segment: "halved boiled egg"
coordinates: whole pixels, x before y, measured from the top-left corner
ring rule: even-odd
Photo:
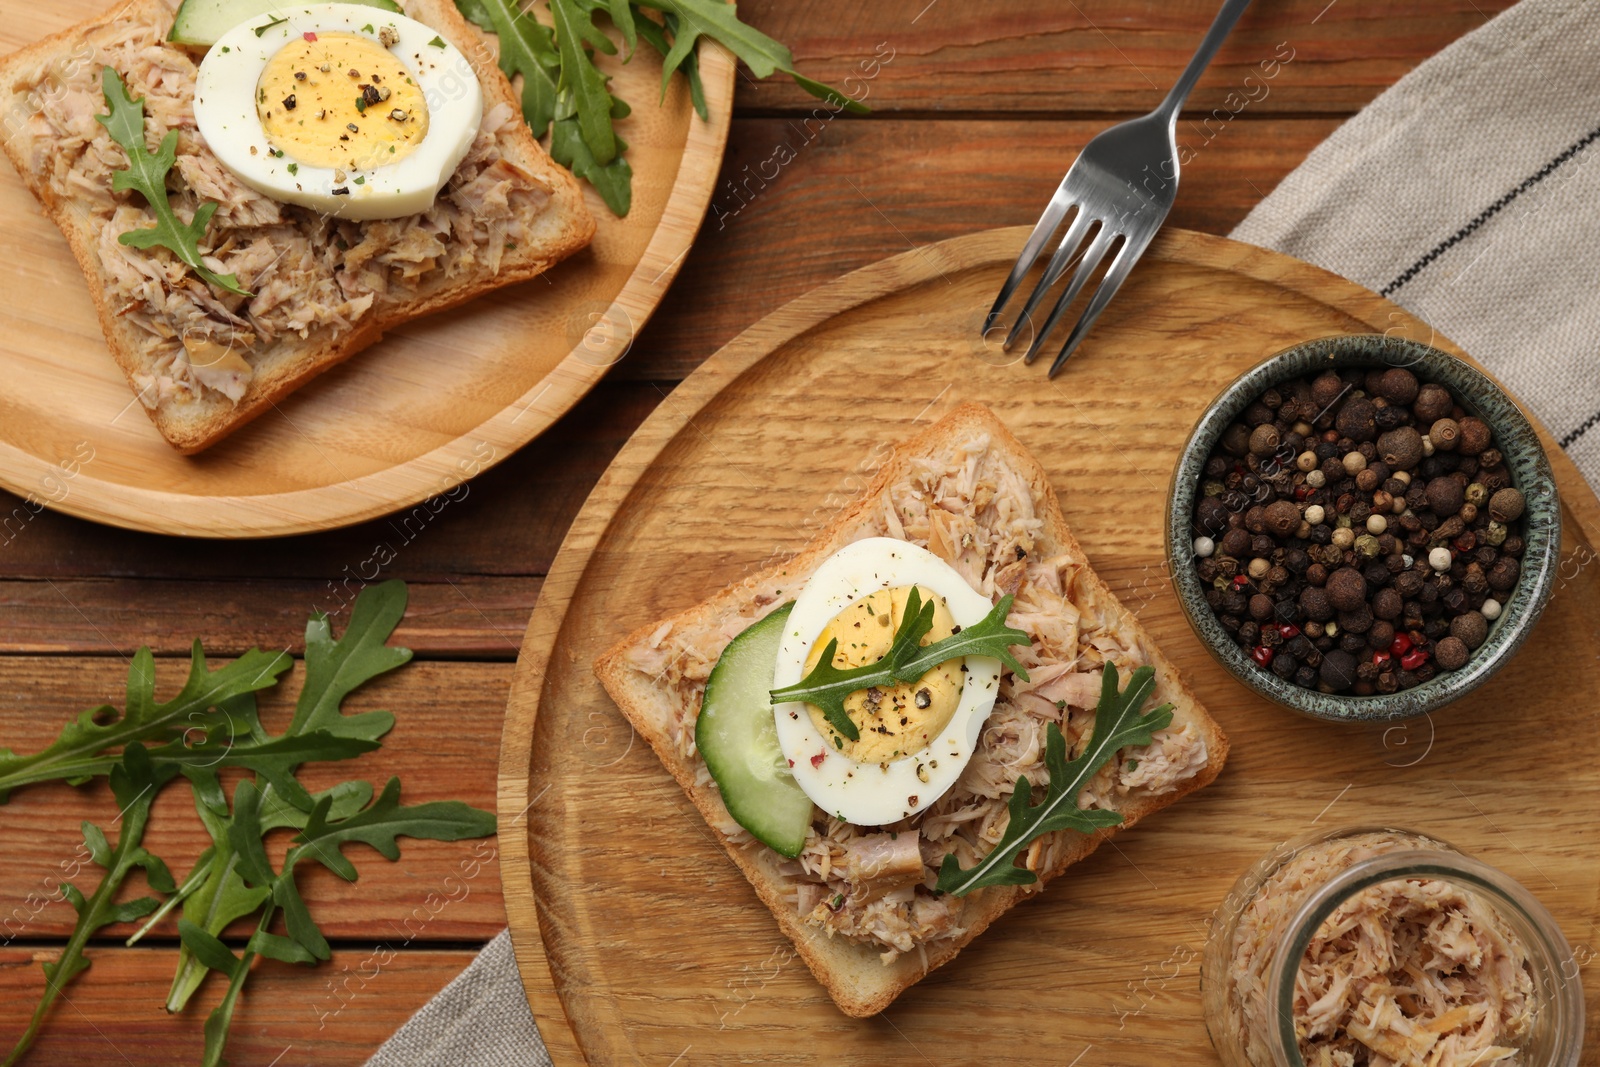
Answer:
[[[997,695],[1002,664],[994,657],[968,656],[941,664],[916,681],[856,692],[844,704],[860,736],[854,742],[835,731],[818,708],[798,702],[777,704],[773,710],[779,745],[798,785],[815,804],[846,822],[868,826],[889,824],[924,810],[956,782],[973,753]],[[888,651],[913,588],[935,604],[934,627],[921,641],[925,646],[984,619],[993,606],[946,563],[925,549],[897,539],[878,537],[852,543],[823,562],[812,575],[791,611],[775,665],[774,689],[796,684],[810,671],[831,639],[837,642],[833,665],[844,669],[878,661]]]
[[[482,121],[483,91],[467,58],[432,28],[399,14],[351,3],[286,7],[245,21],[219,37],[199,66],[194,111],[200,133],[223,165],[246,185],[268,197],[350,219],[395,218],[426,211],[469,150]]]

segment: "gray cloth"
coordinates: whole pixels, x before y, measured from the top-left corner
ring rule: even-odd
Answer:
[[[1321,144],[1230,236],[1309,261],[1387,296],[1455,342],[1497,376],[1549,430],[1592,484],[1600,489],[1600,188],[1600,5],[1588,0],[1525,0],[1419,66]]]
[[[1336,132],[1250,214],[1231,236],[1311,261],[1390,297],[1483,362],[1546,424],[1594,485],[1600,486],[1600,185],[1600,59],[1600,5],[1590,0],[1526,0],[1421,65]],[[549,1067],[526,1002],[508,936],[502,932],[473,964],[386,1042],[367,1067]]]
[[[368,1062],[366,1067],[551,1067],[551,1061],[536,1028],[519,976],[509,931],[502,931],[460,975],[419,1011],[386,1042]]]

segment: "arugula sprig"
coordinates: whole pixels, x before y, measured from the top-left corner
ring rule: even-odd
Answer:
[[[177,130],[168,131],[156,152],[149,152],[145,140],[144,101],[131,99],[120,75],[110,65],[102,69],[102,89],[109,113],[95,116],[128,156],[129,167],[112,173],[112,188],[117,191],[136,191],[143,195],[158,222],[154,227],[121,233],[119,243],[143,249],[159,246],[167,248],[204,281],[237,295],[248,297],[253,294],[241,287],[235,274],[218,274],[206,266],[198,247],[219,204],[213,201],[201,202],[189,223],[179,221],[169,201],[164,181],[176,161]]]
[[[1071,829],[1088,834],[1124,821],[1120,813],[1103,809],[1079,809],[1076,798],[1088,781],[1124,747],[1151,744],[1153,733],[1168,726],[1172,719],[1172,706],[1166,703],[1145,713],[1139,712],[1156,683],[1153,668],[1141,666],[1132,673],[1126,690],[1118,692],[1118,671],[1110,661],[1104,666],[1102,691],[1092,732],[1082,755],[1068,763],[1063,735],[1054,722],[1047,725],[1046,762],[1049,778],[1046,797],[1037,805],[1031,803],[1031,783],[1025,775],[1017,779],[1009,805],[1010,818],[1006,830],[991,852],[970,869],[963,869],[954,854],[947,854],[939,871],[936,890],[961,896],[984,887],[1030,884],[1038,880],[1033,872],[1015,865],[1015,859],[1032,841],[1052,831]]]
[[[152,897],[141,897],[121,903],[115,901],[123,885],[134,869],[143,869],[150,888],[162,894],[174,891],[173,879],[165,863],[142,846],[142,837],[156,792],[176,774],[176,767],[153,765],[142,745],[132,742],[109,773],[112,793],[121,810],[117,844],[111,845],[103,830],[88,821],[82,823],[83,840],[92,860],[106,871],[89,897],[68,882],[61,885],[61,892],[79,914],[75,928],[60,956],[55,961],[42,964],[47,985],[26,1030],[4,1062],[4,1067],[19,1063],[34,1040],[52,1004],[62,993],[67,984],[91,965],[83,952],[91,936],[106,925],[138,919],[157,909],[158,902]]]
[[[706,120],[709,114],[694,47],[702,36],[718,41],[762,79],[782,71],[804,89],[837,108],[864,114],[870,109],[833,88],[798,74],[788,48],[738,19],[736,5],[719,0],[550,0],[551,26],[543,24],[515,0],[455,0],[462,16],[499,37],[501,70],[509,77],[522,76],[522,114],[537,138],[551,133],[550,155],[595,188],[615,215],[626,216],[631,206],[631,169],[624,156],[627,146],[612,125],[630,113],[629,105],[609,92],[609,78],[596,62],[595,53],[617,55],[617,47],[594,22],[594,15],[605,13],[623,37],[627,63],[641,37],[663,56],[662,98],[674,72],[683,71],[697,115]]]
[[[329,948],[294,880],[296,864],[313,859],[351,882],[358,870],[340,848],[347,843],[365,843],[390,860],[398,858],[400,836],[451,841],[494,833],[495,816],[454,801],[401,806],[399,780],[391,779],[375,801],[371,783],[352,779],[313,796],[295,777],[307,762],[344,759],[376,748],[395,720],[387,710],[345,714],[341,704],[355,689],[411,660],[411,651],[388,644],[407,606],[405,583],[393,580],[361,591],[342,637],[335,639],[327,617],[314,614],[306,630],[305,682],[286,733],[271,737],[257,718],[255,692],[273,685],[292,662],[287,655],[251,651],[227,667],[211,672],[197,642],[188,680],[178,697],[159,705],[154,699],[154,659],[146,648],[133,658],[124,713],[103,705],[80,714],[44,752],[24,757],[0,750],[0,800],[10,788],[55,779],[76,784],[105,773],[122,812],[117,844],[91,823],[82,824],[86,847],[106,874],[91,896],[65,884],[61,893],[78,911],[77,923],[60,960],[45,965],[46,988],[29,1028],[4,1065],[20,1061],[64,986],[89,965],[83,950],[92,934],[110,924],[148,918],[128,942],[132,944],[181,904],[179,963],[167,1007],[180,1011],[211,971],[221,972],[229,983],[221,1002],[206,1020],[203,1065],[221,1064],[230,1022],[256,956],[309,965],[330,957]],[[139,844],[158,789],[181,774],[188,781],[211,842],[179,886],[167,867]],[[123,884],[136,867],[165,902],[149,897],[115,904]],[[253,915],[257,923],[240,956],[220,939],[228,924]],[[265,838],[279,830],[297,831],[280,870],[269,861]],[[225,765],[256,772],[238,783],[230,806],[217,773]],[[288,937],[269,929],[281,911]]]
[[[253,701],[240,700],[254,692],[272,687],[293,662],[289,655],[252,649],[223,668],[211,672],[199,641],[193,647],[189,676],[181,691],[168,702],[155,702],[155,659],[148,648],[140,648],[130,666],[125,709],[120,713],[108,704],[85,710],[63,728],[55,742],[39,752],[22,757],[8,749],[0,749],[0,804],[14,788],[49,780],[63,780],[75,785],[111,771],[116,759],[106,757],[107,751],[134,743],[161,745],[148,755],[156,762],[215,761],[226,758],[219,739],[249,734],[255,723]]]
[[[815,666],[799,683],[769,692],[773,704],[798,701],[819,707],[832,727],[851,742],[859,739],[859,729],[846,712],[843,701],[851,694],[869,687],[915,681],[946,660],[972,655],[996,657],[1022,681],[1029,676],[1011,651],[1011,646],[1031,644],[1028,633],[1005,624],[1013,598],[1009,595],[1002,598],[980,622],[925,647],[920,643],[933,627],[934,601],[923,602],[917,588],[912,588],[888,653],[878,662],[844,670],[833,665],[838,643],[837,638],[830,639]]]

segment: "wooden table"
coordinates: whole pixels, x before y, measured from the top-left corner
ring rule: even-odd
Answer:
[[[730,142],[711,212],[667,302],[605,381],[541,439],[478,479],[418,535],[381,520],[330,534],[271,541],[202,542],[128,533],[48,512],[8,525],[0,540],[0,744],[23,752],[40,746],[78,709],[121,697],[129,654],[146,643],[162,658],[160,684],[174,690],[190,640],[199,635],[217,656],[295,641],[310,609],[337,603],[330,586],[390,544],[396,556],[383,574],[411,582],[412,608],[398,636],[419,661],[356,701],[394,710],[399,722],[384,748],[354,765],[366,778],[400,774],[409,801],[458,798],[491,810],[503,708],[524,626],[567,526],[612,455],[676,382],[745,326],[814,286],[891,253],[982,228],[1033,222],[1077,149],[1103,126],[1154,106],[1172,83],[1216,8],[1212,0],[921,0],[892,4],[743,0],[741,16],[789,45],[806,74],[866,91],[872,116],[831,120],[791,84],[740,77]],[[1274,0],[1247,13],[1193,95],[1177,130],[1187,161],[1172,224],[1225,234],[1336,126],[1424,59],[1510,5],[1509,0]],[[266,961],[246,991],[229,1048],[235,1064],[358,1064],[461,969],[505,923],[495,863],[463,882],[461,866],[488,853],[487,843],[409,842],[399,863],[361,856],[362,880],[352,887],[319,868],[301,882],[334,947],[332,962],[314,971]],[[210,986],[179,1022],[160,1012],[178,940],[171,924],[139,948],[124,949],[116,927],[90,949],[94,964],[58,1004],[30,1063],[165,1064],[198,1061],[203,1017],[221,993]],[[62,860],[76,852],[80,819],[104,820],[112,803],[105,786],[26,789],[0,811],[0,910],[0,966],[0,1046],[10,1048],[43,984],[38,962],[56,953],[73,925],[66,903],[39,904]],[[159,855],[192,858],[203,845],[185,790],[171,790],[158,805],[146,840]],[[373,955],[384,943],[400,950],[380,968]],[[0,517],[22,503],[0,492]]]

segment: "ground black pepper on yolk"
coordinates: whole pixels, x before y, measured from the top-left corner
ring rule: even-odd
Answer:
[[[836,732],[818,707],[807,705],[813,721],[828,742],[849,759],[868,764],[886,762],[920,751],[941,733],[959,708],[964,678],[964,657],[943,662],[914,682],[868,688],[851,694],[844,702],[846,712],[857,727],[861,737],[854,742]],[[830,640],[839,641],[832,663],[837,668],[846,669],[879,662],[889,651],[902,619],[912,585],[877,591],[848,605],[818,634],[807,657],[805,673],[810,674]],[[917,586],[922,601],[934,603],[933,626],[920,642],[924,647],[958,632],[944,598],[924,587]]]

